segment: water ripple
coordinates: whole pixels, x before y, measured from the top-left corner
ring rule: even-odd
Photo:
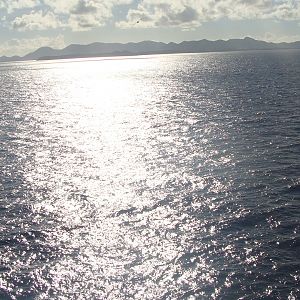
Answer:
[[[0,177],[0,299],[246,299],[297,299],[299,292],[299,134],[300,64],[298,51],[275,51],[217,54],[154,56],[150,58],[102,61],[32,62],[0,66]]]

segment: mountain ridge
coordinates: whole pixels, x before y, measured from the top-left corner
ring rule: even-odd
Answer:
[[[71,44],[62,49],[54,49],[50,47],[42,47],[23,56],[14,56],[10,57],[4,56],[0,57],[0,62],[38,60],[91,57],[139,55],[175,53],[191,53],[214,52],[239,51],[252,50],[265,50],[288,49],[300,49],[300,41],[293,42],[289,43],[285,42],[277,43],[262,41],[248,37],[241,39],[235,39],[211,41],[206,39],[190,41],[183,41],[179,43],[170,42],[166,43],[153,41],[149,41],[122,43],[111,43],[95,42],[86,45],[78,44]]]

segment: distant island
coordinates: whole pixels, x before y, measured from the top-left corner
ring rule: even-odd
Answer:
[[[22,57],[18,56],[9,57],[5,56],[0,57],[0,62],[38,60],[51,60],[56,59],[79,58],[93,57],[116,56],[146,55],[155,54],[189,53],[217,52],[234,51],[259,50],[293,49],[300,49],[300,41],[289,43],[276,43],[261,41],[247,37],[243,39],[237,39],[210,41],[205,39],[197,41],[186,41],[179,43],[167,43],[151,41],[146,41],[134,43],[133,42],[124,44],[120,43],[104,43],[98,42],[86,45],[72,44],[63,49],[54,49],[50,47],[43,47]]]

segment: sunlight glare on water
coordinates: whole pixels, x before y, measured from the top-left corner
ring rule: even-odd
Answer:
[[[139,60],[118,60],[95,62],[76,62],[67,67],[59,65],[51,70],[49,87],[49,71],[41,69],[38,75],[39,84],[44,86],[43,93],[39,95],[42,101],[35,112],[35,117],[40,115],[48,121],[42,123],[39,130],[43,137],[36,148],[33,169],[31,161],[26,172],[26,178],[35,189],[34,194],[41,199],[33,206],[35,214],[56,215],[60,230],[51,231],[49,238],[64,245],[64,258],[52,267],[50,272],[55,279],[51,287],[65,293],[77,293],[91,285],[95,297],[111,293],[111,297],[115,299],[125,286],[127,295],[133,293],[128,283],[135,280],[135,276],[141,276],[140,288],[135,293],[151,298],[162,291],[152,282],[156,267],[165,265],[168,261],[177,257],[180,249],[176,242],[166,240],[157,230],[174,226],[178,220],[171,218],[170,211],[160,208],[156,212],[152,212],[154,203],[165,197],[164,181],[168,181],[171,171],[174,178],[178,175],[173,170],[167,171],[173,166],[156,165],[157,158],[163,155],[160,142],[151,139],[152,131],[157,131],[167,143],[176,143],[178,138],[172,136],[172,133],[162,132],[159,128],[161,120],[169,115],[160,104],[168,87],[160,87],[158,92],[156,85],[150,84],[155,80],[158,60],[148,59]],[[129,222],[127,215],[135,211],[140,211],[133,223]],[[144,289],[142,281],[151,279],[151,285],[146,284]],[[86,279],[74,285],[81,278]]]
[[[293,299],[298,291],[296,287],[299,280],[299,263],[289,264],[296,254],[299,231],[295,209],[299,190],[299,179],[295,165],[299,139],[296,117],[300,90],[296,63],[280,53],[281,60],[258,53],[239,54],[168,55],[126,58],[21,63],[1,66],[1,159],[1,174],[2,180],[0,210],[2,232],[0,242],[0,299],[222,299],[262,299],[270,299],[282,295]],[[281,70],[293,67],[297,70],[292,78],[283,76]],[[273,76],[271,89],[268,74],[271,67]]]

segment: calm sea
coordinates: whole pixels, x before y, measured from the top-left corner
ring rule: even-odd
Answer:
[[[300,264],[300,51],[264,51],[186,55],[162,55],[142,57],[0,64],[0,299],[243,299],[295,299],[299,296]]]

